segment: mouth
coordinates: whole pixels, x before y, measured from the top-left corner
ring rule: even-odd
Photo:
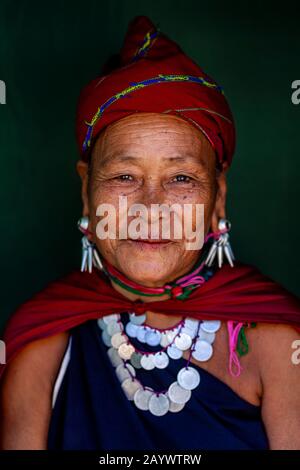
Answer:
[[[144,249],[151,249],[153,250],[165,247],[173,243],[171,240],[163,239],[162,240],[158,239],[140,239],[132,240],[134,239],[130,239],[127,241],[137,247]]]

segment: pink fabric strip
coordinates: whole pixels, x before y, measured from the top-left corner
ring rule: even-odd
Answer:
[[[242,369],[236,350],[239,333],[243,326],[243,322],[227,321],[227,326],[229,337],[229,351],[230,355],[229,360],[229,370],[231,375],[237,377],[240,375]],[[234,365],[235,367],[235,372],[234,369]]]
[[[193,276],[193,277],[185,282],[181,283],[181,287],[185,287],[189,285],[196,284],[197,284],[201,285],[205,283],[205,280],[203,276]]]

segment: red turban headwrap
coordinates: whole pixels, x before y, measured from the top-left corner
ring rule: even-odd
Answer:
[[[221,87],[205,73],[193,60],[186,56],[179,46],[159,31],[146,16],[138,16],[129,25],[124,44],[119,56],[119,63],[117,67],[106,68],[103,75],[95,79],[82,90],[78,105],[76,123],[76,136],[82,160],[87,160],[92,146],[99,132],[113,122],[137,112],[148,112],[176,114],[189,122],[203,132],[212,145],[221,164],[225,161],[230,165],[235,147],[235,129],[232,114]]]

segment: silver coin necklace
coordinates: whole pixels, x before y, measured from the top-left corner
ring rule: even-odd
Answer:
[[[201,362],[209,361],[213,354],[213,345],[216,333],[221,328],[221,321],[217,320],[203,321],[187,317],[171,328],[161,330],[145,325],[146,315],[137,315],[129,312],[129,320],[124,328],[121,318],[121,314],[113,314],[105,316],[98,320],[98,325],[101,330],[101,337],[108,349],[107,354],[115,370],[116,375],[128,400],[132,401],[138,409],[149,412],[156,416],[162,416],[169,412],[173,413],[180,412],[191,398],[192,391],[197,388],[200,383],[200,376],[199,371],[190,365],[191,357]],[[177,375],[177,380],[171,383],[167,390],[157,391],[148,386],[144,386],[137,377],[138,368],[148,371],[155,369],[165,369],[169,364],[170,360],[182,359],[183,353],[190,349],[186,365],[180,369]],[[162,348],[158,351],[145,351],[134,346],[131,341],[133,339],[141,344]]]

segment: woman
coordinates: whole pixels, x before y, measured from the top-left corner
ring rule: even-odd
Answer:
[[[226,175],[234,153],[235,137],[233,119],[222,89],[145,17],[138,17],[131,23],[117,67],[104,69],[106,74],[90,83],[81,94],[77,119],[77,136],[81,157],[77,167],[82,183],[83,214],[78,226],[83,233],[82,273],[76,272],[52,284],[24,305],[13,316],[6,330],[8,365],[2,378],[2,448],[7,449],[140,449],[144,450],[189,449],[298,449],[300,445],[300,370],[292,359],[293,346],[299,337],[299,301],[256,269],[235,261],[229,241],[229,223],[226,219]],[[134,220],[133,213],[122,213],[119,207],[120,198],[125,198],[130,208],[136,204],[148,209],[152,204],[204,206],[203,224],[199,228],[195,211],[191,212],[188,221],[192,229],[203,230],[204,242],[199,249],[187,249],[188,231],[178,238],[172,232],[167,236],[149,237],[149,230],[136,237],[129,233],[129,223]],[[114,229],[106,239],[101,229],[105,213],[98,208],[115,208],[118,229],[127,221],[126,237],[112,236]],[[145,211],[142,218],[148,229],[153,222]]]

